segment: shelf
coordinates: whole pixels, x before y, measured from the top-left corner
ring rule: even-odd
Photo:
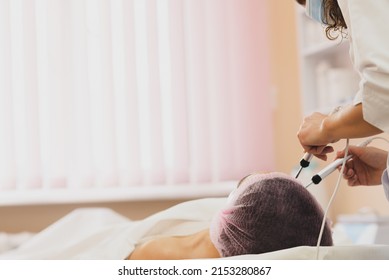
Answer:
[[[205,197],[215,197],[226,196],[236,187],[237,181],[225,181],[227,182],[199,184],[194,185],[188,184],[169,186],[151,186],[147,187],[143,186],[137,187],[120,187],[80,189],[44,189],[26,190],[20,191],[16,190],[8,191],[2,191],[0,194],[0,206],[40,205],[55,204],[95,203],[117,202],[124,201],[142,201],[165,200],[187,200]]]

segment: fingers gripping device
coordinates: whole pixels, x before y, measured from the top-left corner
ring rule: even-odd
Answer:
[[[349,155],[345,158],[340,158],[334,161],[321,170],[311,178],[311,182],[305,187],[307,188],[313,184],[318,184],[325,178],[333,172],[340,166],[344,163],[343,162],[348,160],[353,156]],[[307,153],[306,152],[300,162],[300,168],[295,177],[298,178],[299,174],[300,174],[302,169],[309,166],[311,160],[313,156],[312,154]],[[358,146],[362,147],[366,146],[372,142],[373,138],[370,138],[365,141],[359,144]]]

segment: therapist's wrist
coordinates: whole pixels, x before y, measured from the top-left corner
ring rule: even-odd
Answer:
[[[337,126],[336,123],[336,119],[334,119],[333,115],[328,115],[327,117],[323,118],[320,128],[320,130],[321,138],[328,143],[333,143],[338,141],[339,139],[336,138],[336,130]]]
[[[363,119],[362,108],[361,104],[358,105],[352,105],[346,106],[326,116],[322,121],[321,128],[321,133],[327,138],[328,143],[332,143],[336,142],[341,139],[366,137],[377,134],[369,128],[372,126]]]

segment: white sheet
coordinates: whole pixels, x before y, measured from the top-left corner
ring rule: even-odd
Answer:
[[[389,260],[389,245],[354,245],[342,246],[336,245],[338,246],[326,247],[319,247],[319,259],[322,260]],[[265,260],[317,260],[317,247],[301,246],[288,249],[256,255],[246,255],[230,257],[226,259]]]
[[[0,253],[5,252],[18,247],[23,243],[25,242],[33,236],[34,236],[34,233],[27,232],[13,233],[0,232]]]
[[[225,203],[226,198],[211,198],[191,201],[183,203],[139,221],[132,221],[107,208],[83,208],[74,211],[25,242],[19,248],[0,254],[0,259],[120,259],[125,259],[131,252],[137,243],[159,235],[184,235],[196,232],[207,227],[215,212],[219,210]],[[389,259],[389,246],[385,245],[380,246],[376,245],[354,246],[345,246],[323,247],[320,250],[320,259]],[[259,255],[250,255],[230,257],[229,259],[316,259],[316,247],[303,246]]]
[[[111,210],[104,208],[82,208],[72,212],[33,237],[18,248],[0,255],[0,259],[124,259],[131,253],[137,243],[159,235],[186,235],[207,228],[215,212],[225,204],[225,198],[218,199],[203,199],[186,202],[160,212],[140,221],[132,221]]]

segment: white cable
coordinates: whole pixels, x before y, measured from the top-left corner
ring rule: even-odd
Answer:
[[[389,145],[389,140],[383,137],[377,136],[376,137],[372,137],[368,139],[364,142],[362,143],[367,143],[363,146],[366,146],[372,142],[374,140],[382,140],[388,143]]]
[[[347,160],[346,159],[348,155],[349,139],[347,139],[344,159],[342,165],[335,188],[335,189],[332,195],[325,211],[321,226],[321,227],[317,244],[316,256],[316,260],[320,259],[319,258],[320,243],[321,243],[323,233],[327,218],[328,213],[331,206],[336,195],[338,191],[343,173],[344,167]]]
[[[348,152],[349,144],[349,139],[347,139],[344,158],[335,188],[325,211],[321,226],[321,227],[317,244],[316,257],[317,261],[319,259],[319,255],[320,245],[325,225],[327,218],[328,212],[338,191],[342,177],[345,165],[347,161]],[[388,143],[389,145],[389,140],[383,137],[377,136],[376,137],[372,137],[359,144],[358,146],[364,147],[371,143],[374,140],[378,140],[376,139],[382,140]]]

